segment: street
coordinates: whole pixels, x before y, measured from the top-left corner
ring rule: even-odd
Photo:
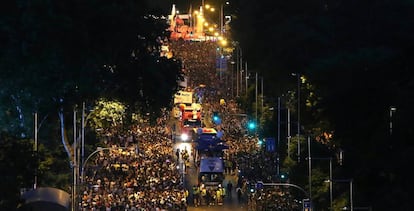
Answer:
[[[225,179],[222,185],[226,188],[228,181],[231,181],[234,187],[230,197],[225,197],[223,205],[209,205],[211,206],[204,205],[195,207],[193,203],[193,198],[191,192],[191,188],[193,185],[197,185],[198,170],[195,166],[193,162],[193,158],[191,152],[189,157],[191,165],[186,174],[184,174],[184,179],[185,187],[189,190],[190,193],[188,201],[188,211],[231,211],[243,211],[247,210],[247,203],[238,203],[237,195],[235,189],[235,184],[237,184],[237,174],[226,174]],[[174,152],[178,149],[181,151],[187,149],[190,153],[192,149],[191,144],[186,142],[177,142],[174,146]],[[182,161],[180,157],[180,164]]]

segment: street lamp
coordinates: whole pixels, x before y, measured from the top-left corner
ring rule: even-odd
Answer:
[[[46,115],[41,121],[39,125],[38,120],[38,114],[36,111],[34,114],[34,147],[33,145],[34,151],[35,154],[34,154],[36,161],[34,180],[33,189],[36,189],[37,187],[38,175],[38,134],[43,122],[48,118],[48,115]]]
[[[247,61],[245,61],[245,69],[246,73],[245,80],[245,94],[247,97],[248,87],[248,81],[249,77],[247,65]]]
[[[332,187],[332,183],[335,182],[342,182],[349,183],[349,190],[350,194],[349,192],[350,202],[350,210],[353,211],[354,208],[353,203],[353,179],[331,179],[324,182],[329,182],[331,185]],[[332,206],[331,204],[331,208],[332,210]]]
[[[313,157],[310,159],[315,160],[329,160],[329,180],[327,181],[331,181],[329,183],[330,201],[330,206],[329,210],[333,210],[333,204],[332,195],[333,189],[332,184],[331,180],[332,182],[332,168],[333,170],[332,163],[332,157],[326,157],[318,158],[320,157],[315,158]]]
[[[298,162],[300,162],[300,89],[301,77],[300,73],[292,73],[292,76],[296,76],[297,78],[297,130],[298,146],[297,150]]]
[[[312,160],[329,160],[329,175],[330,187],[329,186],[330,192],[330,210],[334,209],[333,208],[332,195],[332,176],[333,178],[332,169],[332,157],[312,157],[311,154],[311,140],[309,136],[308,139],[308,158],[309,182],[309,195],[311,200],[311,188],[312,182],[311,184],[312,178],[311,180],[312,174],[311,175],[312,167]]]
[[[390,135],[392,135],[393,129],[393,116],[394,112],[398,111],[396,110],[398,109],[394,106],[390,106],[389,113],[389,131]]]
[[[88,160],[94,155],[99,152],[107,150],[115,149],[116,148],[109,148],[97,147],[97,149],[88,156],[85,160],[86,161],[82,164],[81,181],[83,185],[84,182],[84,170]],[[117,147],[116,149],[127,149],[127,147]]]
[[[236,97],[239,97],[239,89],[241,94],[242,92],[242,84],[243,66],[243,58],[242,49],[239,43],[238,42],[234,42],[234,44],[237,50],[236,53]]]

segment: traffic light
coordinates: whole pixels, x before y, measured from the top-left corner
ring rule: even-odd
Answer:
[[[249,191],[250,193],[254,193],[256,190],[256,184],[252,182],[249,182]]]
[[[289,178],[288,173],[284,172],[281,172],[279,175],[280,182],[287,182]]]
[[[250,121],[247,123],[247,127],[249,131],[252,131],[256,129],[256,122],[251,120],[252,121]]]
[[[219,112],[213,112],[212,119],[213,123],[216,124],[221,124],[221,119],[218,113]]]
[[[261,148],[263,146],[265,142],[264,141],[263,139],[258,139],[258,143],[257,143]]]

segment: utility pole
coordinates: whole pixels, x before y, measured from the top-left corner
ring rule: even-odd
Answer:
[[[297,146],[297,154],[298,164],[300,161],[300,90],[301,78],[300,73],[293,73],[290,75],[298,77],[297,78],[297,135],[298,141]]]
[[[278,177],[280,173],[280,143],[281,135],[280,137],[281,129],[281,99],[282,98],[278,97],[278,119],[277,134],[277,166],[277,173]]]
[[[312,181],[311,176],[312,178],[311,168],[312,170],[311,163],[311,143],[310,139],[311,140],[309,136],[308,137],[308,163],[309,167],[308,169],[309,179],[308,177],[309,181],[309,195],[311,202],[312,200]]]
[[[261,77],[261,112],[262,114],[260,115],[263,115],[264,103],[264,90],[263,77]]]
[[[393,131],[393,115],[395,111],[396,113],[397,108],[394,106],[390,106],[389,113],[389,134],[392,135]]]
[[[76,127],[76,108],[74,108],[73,115],[73,140],[74,138],[73,147],[72,168],[73,172],[73,179],[72,198],[72,211],[74,211],[76,206],[77,187],[77,170],[76,172],[77,166],[77,146]]]
[[[38,115],[36,111],[34,114],[34,150],[35,164],[36,164],[34,172],[34,182],[33,189],[36,189],[37,187],[37,183],[38,165]]]
[[[288,146],[287,145],[288,154],[287,152],[289,159],[290,157],[290,145],[291,135],[290,126],[291,128],[290,123],[290,110],[291,109],[287,108],[287,144]]]
[[[255,113],[256,125],[258,121],[258,74],[256,71],[255,76]]]
[[[86,110],[85,102],[83,102],[82,107],[82,117],[81,126],[82,130],[81,135],[81,143],[82,147],[81,152],[81,162],[80,166],[82,166],[84,162],[84,156],[85,140],[85,125],[86,127],[85,122],[85,108]],[[81,173],[83,173],[82,171]]]
[[[297,84],[298,88],[297,86],[298,94],[297,92],[298,96],[298,106],[297,104],[298,109],[297,113],[298,115],[297,120],[298,118],[297,127],[298,144],[298,162],[300,162],[300,76],[301,75],[297,74]],[[312,194],[310,193],[309,193],[310,195]]]
[[[246,73],[245,82],[245,95],[247,95],[248,89],[248,81],[249,77],[248,73],[247,62],[245,62],[245,69]]]

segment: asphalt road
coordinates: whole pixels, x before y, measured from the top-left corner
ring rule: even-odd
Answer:
[[[190,191],[188,211],[247,211],[247,203],[239,202],[235,190],[235,184],[237,184],[237,178],[236,174],[226,174],[225,179],[222,186],[226,187],[228,181],[231,181],[233,185],[233,189],[231,197],[227,197],[224,201],[223,205],[211,205],[209,206],[205,205],[197,207],[194,207],[192,199],[191,188],[193,185],[197,184],[197,169],[194,165],[194,163],[192,163],[193,159],[190,154],[191,167],[188,170],[186,174],[184,174],[184,182],[186,187]],[[186,149],[191,153],[191,144],[183,142],[177,142],[174,147],[174,153],[178,147],[180,151]]]

